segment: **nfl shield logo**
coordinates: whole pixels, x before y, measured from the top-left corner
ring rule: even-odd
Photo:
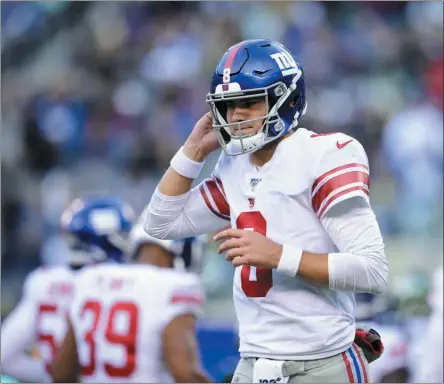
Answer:
[[[260,182],[263,179],[259,178],[251,178],[249,183],[251,191],[255,191],[255,190],[257,186]]]

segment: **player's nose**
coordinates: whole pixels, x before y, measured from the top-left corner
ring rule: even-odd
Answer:
[[[247,108],[236,106],[233,113],[233,121],[237,123],[245,121],[247,116],[248,111]]]

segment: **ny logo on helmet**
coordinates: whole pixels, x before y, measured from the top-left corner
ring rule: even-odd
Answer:
[[[295,74],[299,72],[298,66],[293,58],[289,53],[285,52],[281,52],[270,55],[271,58],[275,60],[281,70],[283,76]]]

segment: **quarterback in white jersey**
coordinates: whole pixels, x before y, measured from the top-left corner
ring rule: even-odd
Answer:
[[[234,279],[233,297],[239,324],[241,361],[232,380],[250,382],[254,380],[342,381],[359,382],[368,380],[367,364],[361,350],[355,345],[354,292],[378,293],[385,291],[388,271],[383,242],[377,222],[369,203],[369,165],[364,149],[356,140],[343,134],[322,135],[297,127],[299,118],[306,110],[304,78],[302,69],[290,52],[278,42],[258,39],[241,42],[228,50],[217,65],[208,98],[212,114],[207,114],[197,123],[185,144],[175,156],[152,197],[145,218],[145,229],[150,235],[160,238],[177,238],[218,230],[230,223],[232,228],[218,232],[214,240],[225,240],[218,249],[236,268]],[[192,180],[197,177],[207,155],[220,146],[224,148],[212,177],[191,190]]]
[[[183,254],[192,250],[187,247],[178,248],[175,242],[150,238],[144,231],[142,225],[136,225],[130,235],[130,256],[134,264],[100,264],[79,273],[76,283],[76,292],[70,312],[70,331],[65,340],[60,357],[55,367],[53,376],[55,382],[78,381],[85,383],[119,383],[198,382],[210,382],[200,368],[194,333],[196,317],[202,313],[204,296],[198,275],[174,268],[176,259],[189,260],[191,255]]]
[[[20,381],[35,382],[46,382],[50,380],[50,367],[56,355],[57,348],[63,341],[67,328],[66,318],[73,292],[73,285],[74,271],[67,266],[44,266],[36,269],[25,280],[22,298],[18,304],[2,324],[1,331],[1,360],[2,372],[15,377]],[[27,354],[25,350],[36,345],[40,359],[33,358]]]

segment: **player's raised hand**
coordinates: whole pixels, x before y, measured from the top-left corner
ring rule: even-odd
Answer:
[[[226,229],[221,231],[212,238],[215,240],[224,240],[218,249],[218,253],[220,254],[226,251],[225,259],[231,261],[234,266],[247,265],[258,267],[273,268],[277,268],[282,252],[282,245],[275,242],[259,233],[252,231],[236,229]]]
[[[193,160],[201,162],[212,152],[220,147],[220,145],[216,135],[212,127],[212,112],[207,112],[196,124],[184,145],[184,151],[187,156]]]

